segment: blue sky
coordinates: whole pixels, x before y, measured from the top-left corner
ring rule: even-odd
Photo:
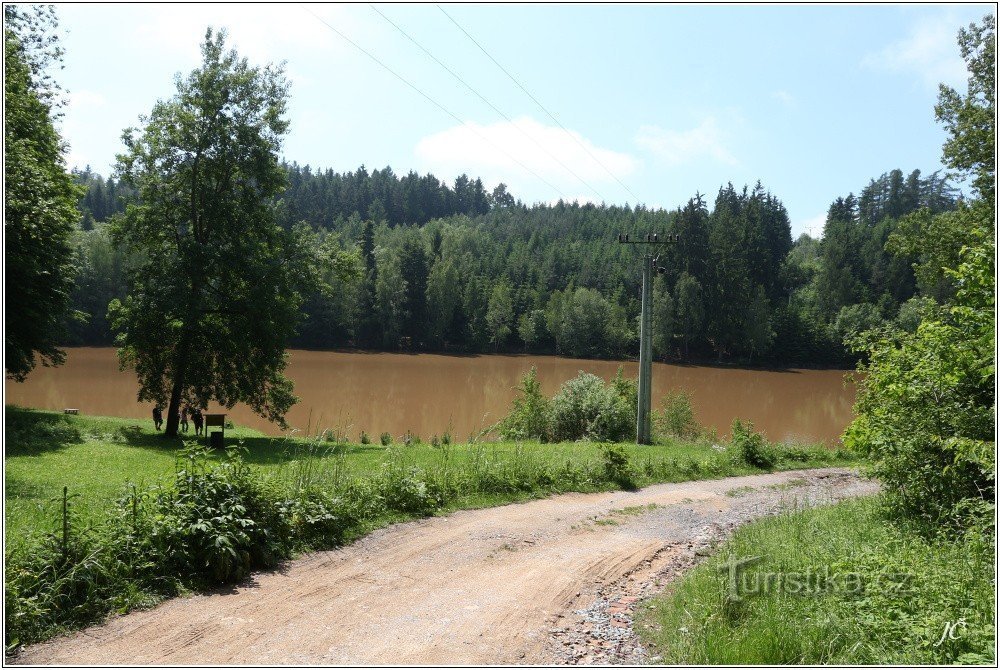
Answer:
[[[378,5],[378,9],[476,89],[511,121],[492,110],[367,5],[141,5],[58,5],[66,57],[59,79],[70,94],[61,129],[70,146],[68,164],[110,174],[123,130],[174,91],[173,77],[199,65],[198,45],[208,25],[228,28],[232,44],[253,62],[285,61],[291,82],[290,129],[283,151],[285,159],[339,171],[390,166],[399,174],[428,171],[449,181],[462,172],[482,177],[488,188],[503,180],[525,202],[577,199],[676,208],[698,191],[713,196],[721,185],[761,182],[787,205],[794,232],[820,233],[828,203],[892,168],[938,170],[944,132],[932,115],[939,81],[964,90],[965,72],[955,39],[958,28],[994,11],[993,5],[779,6],[448,5],[444,8],[574,136],[559,127],[434,5]],[[399,81],[312,16],[319,15],[454,114],[462,124]]]

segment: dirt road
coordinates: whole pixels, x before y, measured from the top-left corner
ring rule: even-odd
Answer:
[[[38,664],[483,664],[637,661],[644,656],[629,628],[628,606],[636,599],[677,575],[711,545],[741,523],[796,505],[819,504],[875,491],[875,485],[838,468],[652,486],[637,492],[568,494],[528,503],[454,514],[385,528],[344,549],[318,553],[288,563],[280,571],[257,574],[245,585],[223,592],[171,600],[151,610],[114,618],[105,624],[23,650],[15,662]]]

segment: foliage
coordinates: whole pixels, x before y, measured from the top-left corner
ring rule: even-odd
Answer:
[[[743,423],[739,419],[735,419],[731,428],[730,448],[735,457],[741,462],[754,467],[766,469],[772,468],[779,461],[779,453],[766,439],[763,434],[754,431],[752,422]]]
[[[550,415],[550,407],[549,402],[542,393],[536,367],[532,366],[530,370],[522,376],[517,395],[512,402],[511,411],[498,425],[498,433],[502,439],[511,440],[533,439],[547,442],[551,438]]]
[[[869,303],[861,303],[842,307],[833,323],[833,329],[842,340],[850,339],[862,332],[876,328],[883,323],[882,317],[877,307]]]
[[[658,431],[662,434],[689,438],[697,436],[702,428],[695,422],[691,394],[683,390],[667,393],[661,401],[661,411],[654,414],[654,422]]]
[[[4,213],[6,309],[16,317],[5,321],[5,368],[8,376],[22,382],[39,361],[45,366],[62,364],[65,354],[56,346],[65,340],[65,317],[76,315],[68,309],[74,282],[72,231],[79,214],[75,206],[80,192],[64,169],[65,145],[53,126],[58,100],[58,87],[46,71],[54,63],[58,63],[62,53],[55,35],[56,20],[52,8],[4,5],[4,162],[5,206]]]
[[[783,204],[760,185],[739,191],[730,185],[720,190],[712,210],[699,194],[677,211],[559,203],[494,207],[479,213],[444,213],[441,218],[398,219],[383,212],[398,206],[350,209],[350,203],[392,194],[386,171],[337,174],[288,166],[288,188],[276,198],[276,217],[284,228],[304,219],[327,246],[363,259],[363,271],[340,282],[336,290],[312,290],[301,305],[306,321],[290,344],[312,348],[350,347],[450,351],[532,351],[586,357],[614,358],[637,355],[641,273],[632,248],[607,242],[619,232],[678,232],[682,241],[664,250],[653,298],[656,355],[687,360],[709,357],[815,365],[854,363],[831,327],[841,307],[870,301],[888,319],[914,292],[931,290],[914,284],[913,255],[902,247],[885,250],[885,241],[901,228],[906,214],[922,207],[939,213],[954,207],[955,193],[944,177],[894,170],[871,181],[860,194],[835,201],[823,243],[806,235],[792,243]],[[86,176],[91,204],[104,212],[116,211],[111,197],[128,202],[128,185]],[[124,289],[99,293],[87,303],[80,292],[74,295],[74,307],[92,313],[102,301],[124,294]],[[339,190],[349,181],[358,193],[348,198]]]
[[[142,258],[129,273],[129,292],[123,301],[113,300],[109,308],[123,366],[134,368],[140,381],[139,400],[168,406],[166,435],[175,435],[181,403],[204,408],[211,399],[228,408],[241,401],[267,419],[280,423],[294,400],[291,382],[284,377],[285,345],[293,332],[305,294],[318,285],[323,250],[314,248],[311,235],[303,228],[283,229],[276,224],[271,199],[285,188],[285,174],[276,160],[288,122],[284,119],[288,86],[280,70],[271,66],[257,69],[224,47],[225,34],[207,31],[202,47],[203,65],[178,82],[175,97],[156,103],[142,130],[131,129],[123,135],[127,151],[118,157],[122,180],[137,190],[138,197],[112,225],[115,243]]]
[[[684,576],[669,592],[645,602],[638,615],[636,629],[663,664],[748,665],[902,665],[995,664],[995,545],[976,532],[955,538],[928,538],[918,527],[892,522],[881,500],[868,498],[762,520],[741,528],[713,557]],[[736,583],[745,585],[735,601],[731,594],[729,560],[754,558],[739,573]],[[945,624],[960,622],[952,636],[945,636]]]
[[[628,439],[635,429],[636,395],[635,385],[620,378],[608,386],[599,376],[581,371],[578,376],[564,383],[551,401],[551,438],[557,441],[587,439],[597,441],[619,441]]]
[[[928,277],[940,276],[950,288],[939,306],[932,302],[924,306],[915,330],[871,331],[857,338],[854,345],[869,357],[859,389],[855,420],[846,432],[846,443],[867,457],[873,474],[880,479],[899,513],[930,522],[927,527],[939,530],[993,522],[995,510],[996,447],[995,398],[995,212],[993,176],[995,124],[995,102],[993,61],[995,52],[995,20],[988,16],[981,25],[960,32],[959,41],[970,71],[969,97],[963,101],[949,88],[942,86],[937,111],[952,135],[945,145],[945,156],[955,167],[974,172],[976,189],[984,198],[961,204],[956,211],[937,215],[924,212],[911,219],[919,235],[910,230],[897,241],[923,257]]]
[[[915,332],[871,333],[857,342],[870,355],[870,363],[861,368],[866,375],[861,379],[856,409],[858,416],[846,432],[846,443],[869,458],[873,472],[898,499],[899,506],[907,512],[942,522],[956,522],[964,501],[991,501],[995,490],[995,465],[994,324],[995,313],[994,246],[985,224],[979,228],[980,243],[963,251],[961,264],[951,274],[960,287],[952,304],[928,311]]]
[[[606,444],[601,446],[601,452],[605,475],[607,479],[616,483],[624,489],[633,490],[637,488],[627,452],[620,445]]]
[[[442,446],[381,447],[340,444],[332,449],[317,439],[267,438],[237,427],[242,447],[223,455],[195,447],[175,455],[147,421],[75,416],[10,408],[6,411],[6,591],[8,639],[28,643],[99,619],[107,613],[149,606],[166,597],[228,581],[300,551],[334,547],[382,524],[444,510],[497,504],[564,491],[596,491],[757,471],[703,445],[675,442],[669,447],[639,445],[506,443]],[[843,454],[823,448],[803,448],[801,454],[788,454],[787,467],[843,463]],[[47,501],[65,486],[70,487],[68,543],[63,544],[60,500]]]
[[[962,95],[944,84],[940,85],[938,103],[935,107],[936,118],[944,124],[950,136],[943,146],[943,156],[947,165],[973,177],[973,186],[982,200],[993,203],[996,191],[995,180],[996,144],[996,15],[986,14],[980,24],[973,24],[959,31],[958,38],[961,54],[967,65],[969,76],[966,95]]]

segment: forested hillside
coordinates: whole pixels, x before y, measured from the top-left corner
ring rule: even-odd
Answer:
[[[654,287],[654,346],[658,357],[670,360],[700,360],[803,365],[842,365],[854,362],[842,344],[845,335],[884,321],[914,322],[922,295],[936,296],[941,289],[932,281],[919,281],[912,267],[922,259],[911,254],[896,221],[905,214],[925,208],[932,214],[955,208],[957,194],[942,176],[892,170],[831,204],[822,241],[804,235],[793,242],[787,213],[779,198],[763,187],[722,187],[711,202],[698,193],[678,211],[587,204],[523,205],[502,185],[488,193],[480,180],[461,175],[451,186],[431,175],[396,176],[391,169],[338,173],[287,164],[288,188],[275,204],[285,227],[304,221],[314,230],[317,240],[355,255],[354,269],[328,293],[312,295],[304,308],[308,316],[293,345],[302,347],[473,352],[513,351],[552,352],[581,357],[624,357],[637,355],[640,272],[636,248],[617,244],[617,233],[679,232],[680,243],[664,249]],[[77,240],[79,273],[72,305],[88,317],[70,322],[71,344],[112,344],[105,311],[110,299],[122,296],[128,261],[116,251],[104,224],[131,196],[128,189],[88,171],[73,173],[86,188]]]

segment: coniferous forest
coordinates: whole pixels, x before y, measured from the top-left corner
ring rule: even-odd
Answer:
[[[524,205],[501,184],[489,193],[480,180],[461,175],[450,185],[432,175],[395,175],[391,168],[339,173],[286,164],[288,188],[274,203],[283,226],[309,225],[317,243],[341,250],[340,279],[332,290],[310,296],[303,308],[307,315],[292,345],[297,347],[456,352],[536,352],[582,357],[619,358],[637,356],[641,271],[636,248],[616,243],[618,233],[680,233],[680,242],[663,250],[654,286],[654,348],[658,359],[810,366],[849,365],[856,361],[843,344],[845,336],[887,321],[914,328],[925,297],[941,300],[947,283],[919,275],[920,260],[907,240],[917,233],[899,225],[902,216],[926,207],[932,214],[956,208],[957,192],[939,173],[890,171],[830,203],[823,238],[791,237],[789,218],[780,198],[761,184],[738,187],[727,183],[712,197],[696,194],[677,211],[574,203]],[[78,273],[67,345],[110,345],[113,341],[106,314],[108,302],[125,295],[125,273],[130,262],[113,246],[105,225],[133,197],[126,186],[87,170],[73,174],[85,191],[79,203],[82,215],[76,237]]]

